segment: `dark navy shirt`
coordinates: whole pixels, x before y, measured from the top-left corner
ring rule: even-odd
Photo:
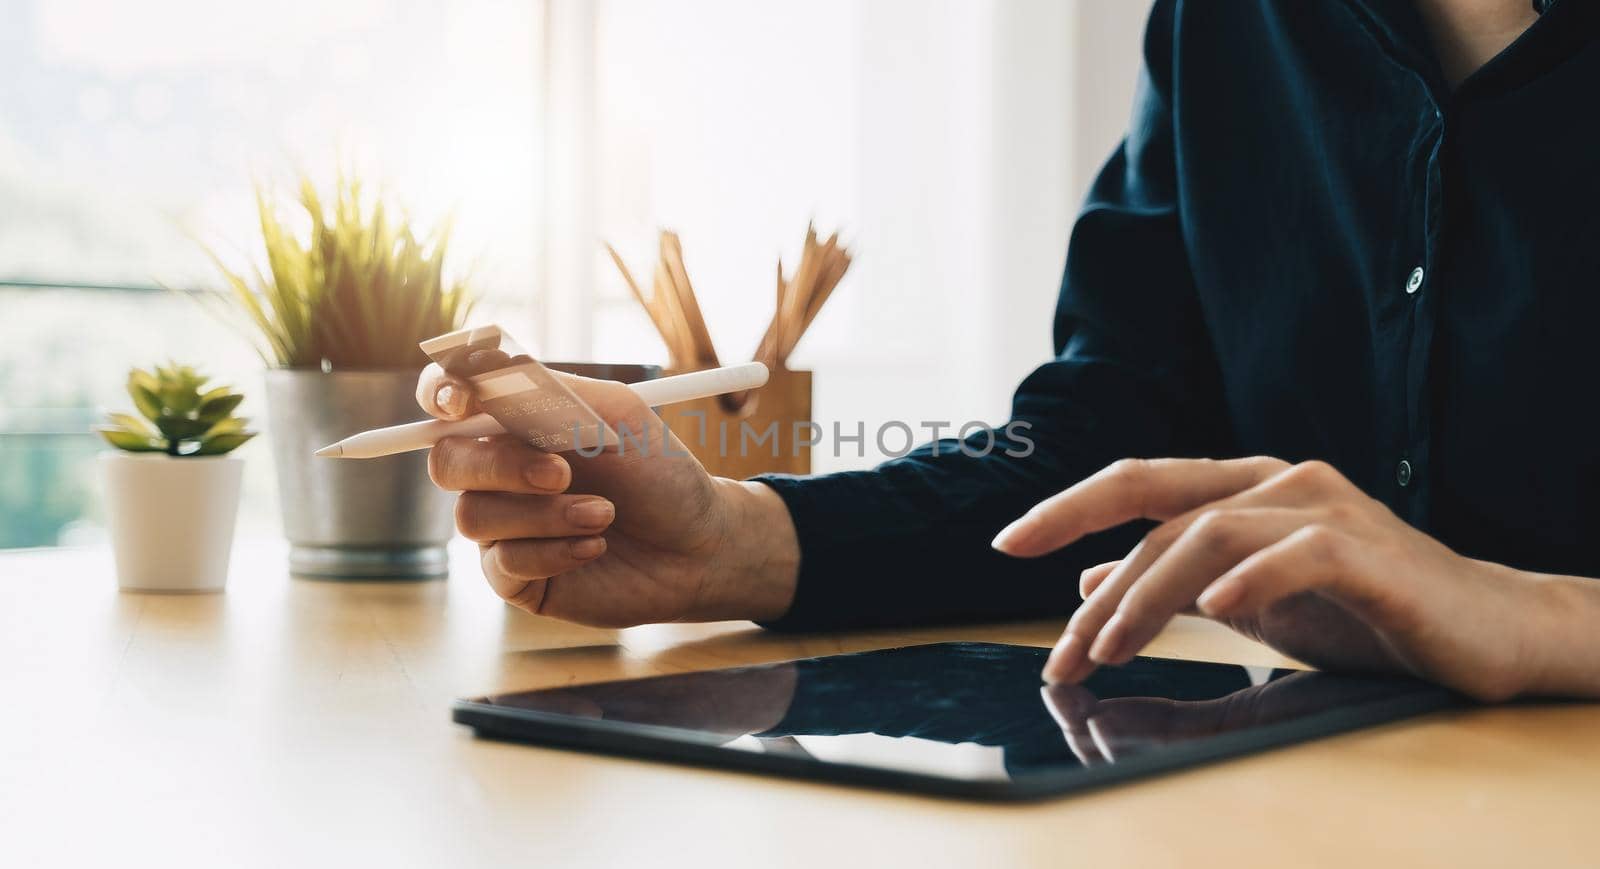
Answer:
[[[1126,138],[1095,180],[1072,234],[1054,328],[1057,355],[1019,386],[1012,411],[1035,447],[1028,457],[1006,455],[1026,445],[1000,431],[996,450],[976,458],[943,441],[869,471],[810,478],[762,478],[787,500],[803,553],[797,598],[777,627],[806,628],[1060,615],[1077,605],[1077,570],[1126,553],[1141,528],[1101,534],[1045,559],[1017,562],[989,551],[990,537],[1031,505],[1121,457],[1273,455],[1291,461],[1323,458],[1407,521],[1466,555],[1533,569],[1600,577],[1600,8],[1597,0],[1559,0],[1508,48],[1454,88],[1445,80],[1413,0],[1159,0],[1147,27],[1141,85]],[[972,305],[1001,304],[998,294],[974,294]]]

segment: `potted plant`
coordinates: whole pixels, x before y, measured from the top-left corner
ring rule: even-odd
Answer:
[[[316,449],[359,431],[412,420],[420,416],[413,397],[418,373],[428,361],[417,346],[420,341],[462,327],[472,301],[463,282],[446,279],[447,227],[422,239],[379,198],[366,196],[359,182],[341,175],[327,203],[308,179],[300,182],[298,202],[310,231],[297,236],[264,189],[257,188],[257,206],[267,268],[252,270],[248,278],[213,257],[230,287],[233,307],[247,316],[269,369],[266,376],[269,436],[273,444],[281,510],[293,573],[328,578],[423,578],[447,573],[445,545],[453,533],[453,497],[434,488],[427,477],[425,452],[357,462],[336,462],[312,457]]]
[[[150,371],[133,369],[126,386],[138,414],[112,413],[97,431],[117,450],[101,453],[99,466],[120,587],[132,591],[195,592],[220,590],[224,587],[237,511],[243,462],[229,453],[255,435],[246,428],[247,420],[233,414],[244,397],[227,387],[206,388],[209,378],[192,368],[173,363]]]

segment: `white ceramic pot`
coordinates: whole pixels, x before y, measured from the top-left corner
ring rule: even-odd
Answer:
[[[129,591],[178,592],[220,591],[225,584],[238,507],[243,461],[234,456],[172,457],[160,453],[101,452],[99,468],[120,588]]]

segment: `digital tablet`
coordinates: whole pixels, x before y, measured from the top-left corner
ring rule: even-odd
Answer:
[[[854,784],[985,799],[1024,799],[1063,794],[1400,719],[1462,702],[1454,694],[1426,683],[1399,677],[1353,676],[1141,657],[1125,665],[1101,668],[1079,686],[1044,686],[1039,679],[1046,649],[983,643],[940,643],[711,671],[498,695],[456,702],[453,720],[472,727],[481,737]]]

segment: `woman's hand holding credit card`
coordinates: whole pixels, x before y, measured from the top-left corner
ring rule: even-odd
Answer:
[[[498,347],[460,351],[451,356],[430,350],[436,361],[420,377],[416,396],[423,410],[439,420],[462,420],[488,409],[507,424],[506,393],[482,389],[483,382],[522,371],[539,384],[539,393],[571,396],[577,409],[557,399],[514,407],[508,430],[515,430],[516,420],[547,413],[540,424],[549,426],[556,413],[568,431],[577,420],[577,444],[540,449],[518,434],[444,438],[432,447],[428,470],[437,486],[461,493],[455,514],[461,534],[479,543],[483,573],[497,595],[527,611],[594,626],[615,627],[654,622],[777,618],[790,606],[798,564],[798,542],[786,507],[776,493],[762,484],[712,477],[652,410],[647,400],[625,384],[584,378],[547,370],[502,340]],[[622,447],[601,449],[585,438],[584,426],[622,438]]]

